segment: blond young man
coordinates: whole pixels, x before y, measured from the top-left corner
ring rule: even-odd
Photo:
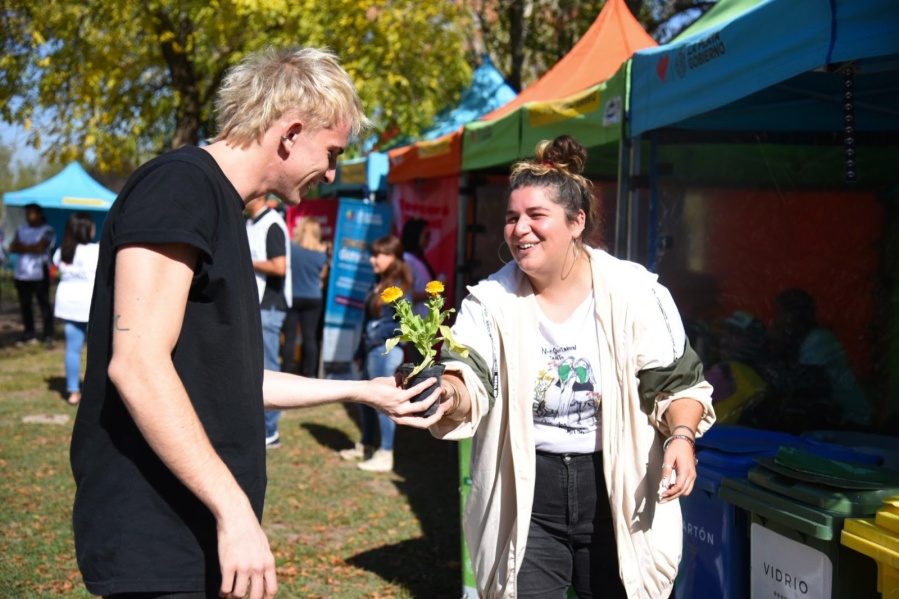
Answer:
[[[84,391],[73,434],[70,458],[77,486],[73,519],[78,560],[88,591],[107,597],[230,597],[271,598],[277,591],[274,558],[260,524],[266,483],[263,409],[284,409],[353,400],[374,406],[403,423],[424,407],[407,402],[420,389],[400,390],[391,378],[368,381],[328,381],[264,370],[258,296],[242,212],[246,201],[269,193],[294,206],[313,185],[333,180],[337,159],[351,137],[369,126],[353,83],[332,54],[315,49],[269,50],[249,57],[227,75],[216,102],[221,132],[206,147],[184,147],[148,162],[132,175],[109,213],[103,231],[91,317]]]

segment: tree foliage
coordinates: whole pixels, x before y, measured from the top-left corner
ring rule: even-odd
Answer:
[[[471,44],[489,54],[513,88],[520,90],[540,77],[570,50],[595,20],[607,0],[464,0],[473,20]],[[659,42],[667,41],[714,5],[715,0],[624,0],[630,10],[651,36]]]
[[[464,12],[458,5],[444,0],[377,0],[365,3],[344,0],[122,0],[6,0],[0,14],[3,47],[0,59],[0,119],[28,127],[30,145],[39,148],[49,138],[48,156],[57,161],[89,160],[101,171],[122,169],[144,160],[147,156],[187,144],[195,144],[215,133],[213,97],[227,69],[248,53],[265,46],[326,46],[333,49],[356,82],[365,105],[378,131],[397,128],[414,135],[466,86],[472,72],[465,58],[461,21]]]

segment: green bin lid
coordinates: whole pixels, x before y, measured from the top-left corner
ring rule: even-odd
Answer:
[[[884,499],[896,494],[899,489],[899,480],[892,486],[884,486],[880,488],[866,489],[838,487],[823,483],[818,480],[808,480],[809,476],[802,473],[798,475],[783,468],[771,468],[772,462],[759,467],[754,468],[748,472],[748,480],[758,486],[814,508],[828,512],[842,518],[868,516],[872,515],[883,506]]]
[[[829,512],[818,509],[789,498],[777,492],[763,488],[744,479],[736,478],[725,478],[717,496],[722,499],[766,521],[771,521],[822,541],[830,541],[837,537],[843,520]],[[764,471],[760,466],[750,471],[750,475],[755,471]]]
[[[889,478],[899,478],[899,474],[874,466],[847,462],[821,456],[789,446],[781,446],[775,457],[775,462],[779,465],[796,471],[821,477],[823,482],[837,486],[848,488],[857,488],[854,486],[846,486],[862,484],[875,488],[883,487]]]

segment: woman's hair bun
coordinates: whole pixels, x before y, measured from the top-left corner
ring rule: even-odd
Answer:
[[[542,147],[542,156],[538,156],[539,160],[552,164],[553,166],[566,168],[571,174],[583,174],[587,157],[587,151],[581,144],[572,137],[568,135],[562,135],[557,137]]]

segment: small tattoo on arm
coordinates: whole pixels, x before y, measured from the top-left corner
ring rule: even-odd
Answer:
[[[114,329],[118,331],[130,331],[130,328],[124,328],[119,325],[119,321],[121,317],[121,315],[117,314],[115,315],[114,324]]]

